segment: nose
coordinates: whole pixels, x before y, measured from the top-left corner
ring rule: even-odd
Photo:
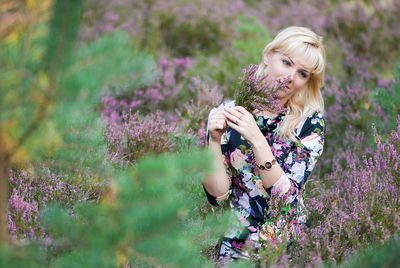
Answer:
[[[284,78],[285,83],[286,81],[286,86],[291,86],[292,83],[294,79],[295,73],[297,71],[293,70],[291,70],[287,72]]]
[[[295,72],[296,74],[296,69],[294,68],[291,70],[290,71],[288,77],[289,81],[287,82],[290,83],[294,80]]]

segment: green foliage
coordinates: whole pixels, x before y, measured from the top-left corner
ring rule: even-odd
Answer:
[[[24,245],[26,246],[14,245],[0,244],[0,267],[16,268],[23,267],[36,268],[43,267],[46,262],[43,250],[34,245]]]
[[[183,22],[177,23],[177,18],[175,14],[162,13],[160,16],[160,25],[159,27],[164,45],[173,52],[173,55],[177,57],[181,57],[193,55],[195,51],[202,51],[208,53],[212,53],[217,52],[223,48],[216,40],[224,40],[227,34],[220,27],[217,22],[210,21],[206,15],[193,22]]]
[[[197,66],[193,69],[193,73],[199,74],[197,73],[205,74],[220,85],[225,87],[224,97],[232,98],[235,94],[237,83],[237,79],[240,75],[242,69],[252,64],[257,64],[261,61],[262,51],[266,44],[272,40],[266,28],[256,22],[255,16],[248,18],[242,15],[239,15],[240,23],[236,30],[238,36],[237,40],[233,41],[232,46],[227,46],[220,53],[212,55],[199,53],[194,55],[198,59]],[[215,62],[219,62],[216,66]]]
[[[186,187],[193,181],[199,188],[201,174],[212,166],[210,161],[212,156],[206,151],[190,151],[190,152],[172,155],[163,155],[156,157],[141,159],[135,168],[116,172],[115,178],[111,180],[111,186],[100,204],[89,203],[79,203],[74,210],[74,215],[70,215],[68,210],[56,204],[48,206],[42,217],[46,231],[52,239],[51,248],[42,251],[40,255],[43,259],[48,253],[47,266],[54,267],[67,267],[74,263],[75,267],[110,267],[121,266],[128,261],[132,264],[138,262],[150,266],[173,265],[197,267],[211,265],[199,256],[199,252],[204,245],[211,242],[222,233],[229,219],[229,214],[222,214],[218,217],[210,216],[204,219],[194,217],[192,213],[201,203],[197,202],[186,195]],[[39,256],[30,260],[24,259],[40,249],[39,245],[32,245],[23,249],[27,252],[25,256],[16,253],[3,260],[4,267],[14,267],[30,261],[33,267],[38,266],[44,261]],[[0,254],[5,254],[11,249],[7,247],[2,250]]]
[[[80,100],[91,101],[95,101],[99,94],[99,90],[107,86],[117,84],[122,86],[129,83],[133,83],[137,85],[146,84],[150,83],[154,78],[154,74],[152,70],[154,63],[153,59],[149,55],[135,51],[130,38],[125,32],[116,32],[101,37],[92,43],[82,44],[73,55],[71,61],[71,66],[63,74],[63,78],[60,84],[61,87],[67,89],[60,92],[59,97],[61,101],[71,100],[75,101]]]
[[[151,70],[153,63],[151,57],[142,53],[135,53],[128,36],[121,32],[105,36],[90,44],[84,44],[78,47],[70,60],[70,67],[61,73],[56,93],[58,103],[36,132],[32,134],[26,147],[37,156],[36,161],[52,161],[56,167],[73,172],[78,168],[82,170],[90,167],[99,172],[103,170],[104,152],[102,132],[103,124],[96,110],[96,106],[99,101],[99,89],[113,83],[122,83],[134,80],[137,84],[148,83],[152,78]],[[45,135],[47,140],[40,142]]]
[[[197,66],[188,72],[188,78],[198,75],[211,78],[212,83],[218,83],[225,91],[225,97],[233,97],[241,69],[250,64],[260,62],[262,49],[271,39],[266,29],[257,23],[254,17],[220,15],[218,22],[199,13],[183,19],[167,9],[145,14],[143,29],[134,37],[124,32],[102,35],[92,43],[76,43],[76,33],[81,20],[82,4],[81,0],[55,1],[51,23],[41,20],[22,34],[19,41],[11,46],[0,42],[0,65],[5,67],[0,74],[0,133],[9,147],[17,146],[20,150],[16,161],[29,161],[36,165],[50,166],[70,174],[71,183],[101,183],[110,185],[100,204],[84,203],[67,208],[59,204],[50,205],[41,219],[51,239],[46,245],[24,240],[27,245],[2,245],[0,249],[0,267],[70,267],[72,262],[79,267],[109,267],[122,266],[127,262],[140,266],[211,266],[199,257],[199,252],[210,246],[225,228],[229,216],[217,211],[218,217],[207,216],[212,213],[200,184],[203,172],[209,165],[209,157],[202,153],[191,150],[197,141],[188,133],[177,133],[173,138],[179,155],[164,155],[158,158],[143,159],[136,167],[128,170],[115,170],[104,161],[104,149],[102,133],[103,124],[96,111],[102,89],[114,87],[133,90],[152,83],[155,76],[152,57],[136,50],[135,43],[142,45],[141,49],[159,54],[161,47],[174,56],[192,55]],[[354,32],[363,33],[373,13],[358,17],[355,9],[348,13],[356,16],[345,17],[330,31],[351,43],[354,51],[382,59],[398,54],[395,47],[398,37],[394,28],[381,31],[383,25],[397,25],[394,20],[397,11],[390,12],[390,19],[385,19],[385,11],[379,10],[379,23],[371,23],[372,33],[379,33],[369,43],[363,38],[354,38]],[[376,86],[362,85],[361,90],[347,94],[361,96],[354,102],[344,100],[343,111],[356,117],[349,116],[350,121],[342,120],[335,129],[341,140],[348,121],[357,130],[369,129],[370,122],[378,120],[372,116],[371,94],[361,94],[369,91]],[[398,249],[398,240],[383,247],[372,247],[348,262],[349,266],[397,265],[391,257]],[[392,129],[399,113],[400,95],[398,78],[390,91],[379,87],[372,94],[390,120]],[[191,107],[183,116],[190,128],[198,131],[202,130],[208,103],[204,100]],[[341,78],[344,87],[359,74],[348,69],[343,71],[341,63],[337,69],[329,73]],[[278,262],[285,249],[265,251],[265,256],[271,256],[265,263]],[[340,63],[346,59],[336,56],[344,50],[338,46],[327,43],[327,50]],[[326,149],[333,143],[336,156],[346,147],[327,137]],[[192,92],[184,91],[178,102],[167,103],[166,110],[193,96]],[[236,16],[241,22],[234,33],[227,25],[236,25]],[[250,6],[257,7],[259,0],[244,0]],[[234,267],[249,267],[249,262],[237,262]],[[323,221],[317,214],[310,217],[310,221]],[[326,100],[327,107],[332,105],[335,95]],[[145,1],[149,12],[154,1]],[[352,145],[353,152],[362,152],[359,147]],[[400,65],[397,64],[395,77],[400,75]],[[378,127],[386,127],[382,120],[377,122]],[[346,242],[349,237],[342,235],[341,239]],[[369,258],[377,252],[377,260]],[[352,233],[350,228],[341,233]],[[349,17],[355,22],[346,23]]]
[[[1,88],[2,96],[0,103],[2,117],[0,123],[13,121],[13,127],[11,132],[7,135],[16,137],[18,147],[18,142],[23,142],[27,136],[37,128],[39,120],[43,117],[53,100],[56,91],[61,91],[57,87],[57,78],[59,73],[68,65],[73,46],[74,44],[82,10],[82,0],[75,0],[71,2],[57,1],[54,6],[52,20],[48,23],[35,25],[22,35],[16,45],[2,44],[1,48],[3,51],[0,58],[0,64],[7,67],[7,71],[1,73],[0,78],[7,82],[2,84]]]
[[[395,79],[390,91],[384,88],[378,88],[373,91],[371,95],[374,100],[378,102],[384,113],[389,119],[389,125],[384,125],[382,120],[378,119],[374,120],[377,126],[378,130],[387,132],[391,129],[395,128],[397,124],[397,118],[400,113],[400,62],[394,65],[394,75]]]
[[[75,18],[80,9],[79,4],[74,11],[63,4],[56,4],[55,9],[55,14],[69,10],[70,19],[64,18],[58,18],[51,21],[49,25],[45,24],[34,26],[31,34],[33,39],[26,33],[15,46],[2,45],[0,64],[8,67],[7,71],[0,73],[0,78],[5,82],[1,84],[0,97],[1,116],[0,126],[4,125],[6,142],[11,147],[18,146],[23,155],[18,155],[18,161],[34,158],[39,161],[41,158],[54,160],[59,158],[58,165],[73,165],[71,161],[93,163],[93,158],[103,158],[102,153],[96,149],[101,149],[102,138],[101,133],[101,122],[95,109],[95,105],[99,102],[99,91],[108,85],[117,83],[121,85],[128,82],[134,82],[140,84],[150,83],[154,77],[152,70],[154,63],[151,57],[145,54],[136,52],[128,35],[122,32],[118,32],[105,36],[90,44],[74,45],[73,38],[78,22]],[[90,157],[84,157],[80,151],[87,152]],[[44,38],[47,28],[51,29],[50,33]],[[66,25],[62,20],[73,21]],[[73,46],[75,48],[74,53],[70,53]]]
[[[102,141],[100,129],[101,123],[95,110],[95,105],[98,100],[99,91],[102,87],[114,83],[122,84],[133,80],[137,83],[147,83],[153,78],[151,70],[154,61],[148,55],[136,53],[132,46],[130,37],[123,33],[115,33],[108,36],[104,36],[92,44],[86,44],[76,47],[74,42],[82,5],[76,1],[70,2],[57,1],[54,7],[54,15],[50,23],[45,23],[33,26],[31,32],[26,33],[14,46],[2,44],[0,64],[7,67],[7,71],[0,73],[0,78],[5,82],[1,84],[0,97],[1,116],[0,127],[4,124],[5,143],[11,148],[18,149],[17,156],[19,161],[33,158],[38,161],[42,159],[59,159],[58,165],[68,164],[73,170],[71,160],[86,166],[90,161],[92,167],[95,157],[100,161],[103,156],[100,150]],[[82,151],[89,153],[83,156]]]
[[[254,16],[247,18],[243,15],[239,15],[239,19],[241,23],[238,27],[237,30],[240,35],[240,39],[233,41],[233,47],[237,50],[241,52],[243,61],[249,64],[251,63],[258,64],[261,60],[261,56],[264,46],[272,40],[266,28],[256,22],[256,17]]]
[[[56,1],[53,7],[53,15],[50,24],[50,33],[47,37],[46,44],[46,54],[43,60],[43,65],[47,71],[54,73],[54,75],[58,74],[59,69],[68,65],[75,40],[80,22],[83,9],[83,0],[73,0],[71,1]]]
[[[194,136],[183,133],[178,133],[174,135],[170,138],[173,140],[174,148],[175,151],[184,152],[186,152],[192,149],[192,148],[196,148],[196,140]]]
[[[397,237],[393,237],[383,245],[374,245],[370,246],[366,249],[358,251],[348,260],[341,264],[337,266],[327,265],[327,267],[368,267],[372,268],[387,267],[400,267],[400,261],[397,256],[400,249],[400,243]]]

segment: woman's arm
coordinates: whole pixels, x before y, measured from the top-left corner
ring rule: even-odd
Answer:
[[[266,139],[263,135],[254,119],[252,114],[250,113],[244,108],[240,106],[237,106],[232,109],[225,107],[224,113],[227,118],[227,124],[238,132],[252,146],[252,150],[255,157],[256,162],[258,165],[263,164],[267,161],[271,162],[275,158],[268,143]],[[260,170],[260,175],[262,179],[264,188],[269,188],[275,184],[283,174],[282,168],[276,163],[268,170]]]
[[[203,181],[203,185],[209,194],[210,194],[217,198],[222,197],[222,198],[226,195],[229,190],[230,186],[230,181],[226,173],[224,164],[225,160],[221,150],[221,145],[220,141],[210,140],[209,147],[209,151],[212,152],[215,161],[213,161],[214,165],[214,172],[205,174]]]
[[[302,128],[295,132],[298,133],[299,140],[288,154],[286,158],[284,159],[282,164],[287,168],[287,172],[282,173],[282,175],[273,186],[275,190],[281,195],[288,193],[293,195],[301,189],[307,180],[315,166],[316,162],[323,152],[324,139],[325,123],[322,114],[315,113],[304,120],[304,124],[300,124]]]
[[[272,162],[275,158],[267,141],[260,131],[260,136],[254,140],[250,143],[255,159],[256,163],[259,165],[264,165],[266,161]],[[259,170],[262,180],[264,188],[269,188],[273,186],[280,178],[284,172],[278,163],[272,165],[271,169],[267,170]]]
[[[223,113],[222,108],[227,103],[221,103],[219,107],[215,108],[210,112],[207,127],[207,138],[209,146],[208,147],[214,158],[212,162],[214,164],[212,172],[206,173],[203,179],[203,185],[209,199],[210,203],[216,205],[225,199],[229,195],[230,181],[228,173],[228,163],[229,158],[227,159],[222,149],[222,142],[226,147],[227,139],[227,127],[226,118]]]
[[[295,184],[301,187],[305,182],[314,166],[317,159],[322,152],[323,144],[323,136],[325,124],[321,114],[316,113],[307,118],[300,132],[300,141],[296,146],[296,150],[290,152],[291,156],[285,161],[285,165],[289,167],[290,172],[285,173],[279,165],[275,164],[268,170],[260,170],[260,174],[265,188],[269,188],[272,186],[282,194],[288,191],[291,186]],[[267,161],[272,162],[274,156],[268,143],[256,123],[252,115],[243,107],[237,106],[232,109],[226,108],[224,113],[227,118],[227,124],[241,134],[242,137],[251,145],[257,164],[263,164]]]

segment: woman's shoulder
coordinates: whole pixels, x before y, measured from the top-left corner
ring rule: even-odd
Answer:
[[[302,121],[301,128],[298,129],[298,137],[300,138],[305,137],[313,133],[317,133],[320,136],[324,134],[325,128],[325,121],[323,113],[318,111],[314,112],[308,116]]]
[[[323,124],[324,126],[324,116],[322,112],[316,111],[314,112],[306,118],[306,122],[307,122],[307,120],[311,122],[309,123],[313,125],[318,124]]]

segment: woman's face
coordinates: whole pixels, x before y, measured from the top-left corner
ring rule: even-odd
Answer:
[[[267,81],[271,84],[281,81],[287,78],[289,79],[287,84],[286,91],[282,91],[282,90],[278,92],[281,100],[284,103],[296,92],[306,85],[309,80],[311,75],[311,71],[304,67],[304,59],[299,55],[291,56],[287,56],[279,52],[269,52],[264,55],[263,60],[264,64],[266,64]]]

